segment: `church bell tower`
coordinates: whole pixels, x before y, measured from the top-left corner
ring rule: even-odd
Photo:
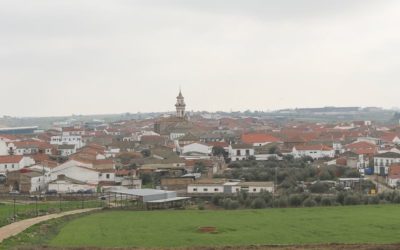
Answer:
[[[176,110],[176,116],[180,118],[184,118],[185,116],[185,109],[186,105],[184,101],[184,98],[180,89],[179,94],[177,97],[177,103],[175,104]]]

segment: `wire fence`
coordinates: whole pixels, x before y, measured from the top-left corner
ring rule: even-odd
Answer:
[[[37,196],[21,195],[0,194],[0,227],[20,220],[54,213],[58,213],[72,210],[88,208],[107,207],[106,201],[107,202],[101,194],[74,194],[52,195],[41,195]]]

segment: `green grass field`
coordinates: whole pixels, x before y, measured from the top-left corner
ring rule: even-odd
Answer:
[[[376,206],[352,206],[344,207],[250,210],[228,211],[150,211],[146,212],[126,211],[117,211],[98,213],[73,220],[62,227],[58,235],[49,241],[49,245],[62,247],[69,246],[75,247],[82,246],[117,247],[166,247],[243,245],[264,244],[297,244],[320,243],[400,243],[400,206],[392,205]],[[211,226],[217,227],[218,233],[198,233],[198,227]]]

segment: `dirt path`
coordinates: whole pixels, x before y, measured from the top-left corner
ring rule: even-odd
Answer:
[[[98,210],[101,208],[90,208],[86,209],[82,209],[65,212],[56,214],[52,214],[33,218],[20,221],[4,226],[0,228],[0,243],[4,240],[12,236],[14,236],[22,232],[28,228],[34,225],[44,221],[61,217],[68,215],[70,215],[88,212],[91,211]]]

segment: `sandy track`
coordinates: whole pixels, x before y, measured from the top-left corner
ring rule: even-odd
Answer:
[[[28,228],[38,223],[52,219],[59,218],[64,216],[83,213],[92,211],[97,210],[99,210],[99,208],[90,208],[86,209],[82,209],[65,212],[56,214],[52,214],[33,218],[20,221],[4,226],[0,228],[0,243],[4,240],[12,236],[14,236],[22,232]]]

